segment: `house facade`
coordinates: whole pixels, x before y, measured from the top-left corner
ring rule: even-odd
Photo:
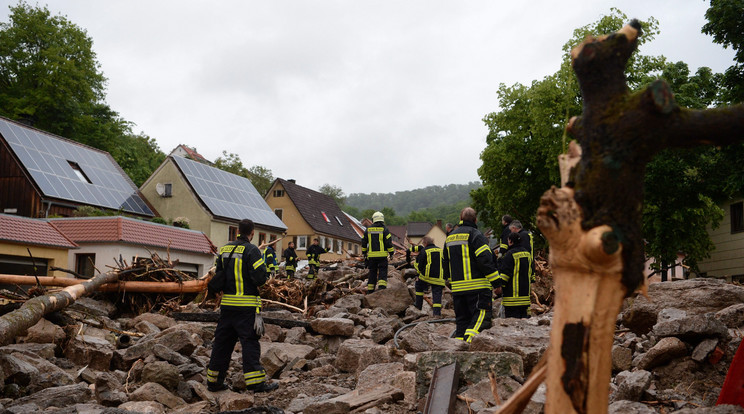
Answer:
[[[723,278],[730,281],[744,282],[744,197],[739,197],[725,202],[720,205],[724,211],[724,217],[717,229],[708,228],[708,232],[715,247],[708,259],[702,260],[699,264],[700,276]]]
[[[34,219],[12,215],[0,214],[0,274],[71,277],[69,273],[58,270],[52,270],[53,267],[64,269],[70,269],[68,252],[76,251],[78,246],[52,225],[44,220]]]
[[[151,218],[157,214],[144,199],[135,185],[109,153],[16,122],[0,116],[0,212],[33,218],[55,216],[70,217],[78,207],[88,206],[111,211],[119,211],[136,217]]]
[[[51,225],[77,244],[78,248],[69,251],[67,261],[75,272],[84,277],[89,277],[121,267],[116,261],[122,261],[124,265],[130,265],[139,257],[149,258],[156,254],[164,261],[173,263],[174,268],[195,277],[200,277],[207,273],[214,263],[216,248],[203,232],[118,216],[90,217],[49,219]]]
[[[299,259],[307,259],[306,251],[313,239],[318,238],[321,246],[331,250],[320,258],[324,260],[334,260],[347,257],[346,252],[357,255],[361,254],[361,239],[350,220],[340,208],[333,198],[319,192],[300,186],[293,180],[276,179],[264,198],[273,211],[287,226],[287,236],[277,248],[278,253],[286,246],[286,242],[294,241]]]
[[[242,219],[251,219],[255,225],[254,237],[251,242],[257,245],[270,240],[280,238],[287,228],[280,218],[276,216],[248,179],[186,158],[169,156],[140,188],[141,192],[165,219],[187,218],[190,228],[204,233],[215,245],[221,246],[237,238],[238,224]]]

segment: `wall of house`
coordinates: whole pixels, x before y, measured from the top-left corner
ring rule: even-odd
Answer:
[[[120,256],[125,261],[127,265],[131,265],[134,257],[151,257],[151,253],[157,253],[163,260],[167,260],[169,254],[167,249],[148,246],[147,247],[131,245],[122,243],[78,243],[80,248],[74,250],[70,250],[66,259],[74,270],[76,263],[76,258],[78,254],[95,254],[95,266],[99,272],[104,273],[119,267],[113,258],[118,260]],[[202,254],[171,250],[170,253],[170,261],[179,260],[179,265],[175,268],[182,271],[194,272],[199,276],[204,275],[211,267],[214,264],[215,256],[210,254]]]
[[[40,217],[40,212],[43,213],[40,197],[24,172],[17,162],[4,141],[0,139],[0,213],[4,212],[20,216],[31,217]]]
[[[171,159],[167,159],[140,188],[141,193],[159,213],[165,219],[173,219],[179,217],[187,217],[190,222],[190,228],[205,233],[216,246],[220,243],[212,236],[212,223],[211,216],[203,207]],[[172,183],[172,197],[161,197],[156,190],[157,183]]]
[[[699,264],[700,272],[705,274],[710,277],[725,277],[728,279],[739,279],[744,278],[744,232],[736,232],[732,234],[731,223],[731,204],[743,201],[743,197],[723,203],[721,207],[724,211],[724,217],[717,229],[708,228],[708,232],[715,247],[711,253],[711,257],[700,262]]]
[[[27,249],[29,249],[34,259],[42,259],[47,261],[48,268],[57,267],[70,270],[74,270],[68,260],[68,249],[23,245],[7,243],[0,243],[0,252],[5,256],[14,256],[20,259],[30,259],[29,252]],[[38,274],[38,276],[72,277],[68,273],[60,271],[53,271],[49,270],[46,274]],[[71,252],[78,249],[70,249]]]
[[[433,239],[434,243],[437,247],[443,248],[446,240],[446,234],[443,229],[435,225],[429,231],[426,235]]]

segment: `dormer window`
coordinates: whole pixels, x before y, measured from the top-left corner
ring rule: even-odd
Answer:
[[[343,224],[339,218],[338,216],[334,216],[336,220],[340,226],[343,226]]]
[[[330,223],[330,219],[328,217],[325,212],[321,212],[322,215],[324,219],[327,223]]]

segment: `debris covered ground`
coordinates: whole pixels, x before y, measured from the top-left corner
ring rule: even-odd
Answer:
[[[262,289],[267,332],[262,339],[262,364],[281,388],[265,395],[243,391],[239,348],[234,352],[228,382],[233,389],[212,394],[206,390],[204,376],[217,316],[215,298],[189,297],[118,296],[109,294],[80,299],[70,308],[47,316],[14,343],[0,348],[0,413],[213,413],[227,411],[247,413],[422,413],[434,368],[457,361],[460,369],[454,413],[492,413],[523,383],[547,348],[551,320],[552,284],[545,261],[538,261],[538,280],[534,287],[532,319],[495,319],[492,327],[467,344],[449,337],[454,330],[451,294],[445,292],[442,318],[433,319],[428,301],[421,312],[413,307],[413,272],[398,255],[390,263],[388,289],[365,296],[366,272],[357,260],[325,264],[318,280],[305,280],[306,270],[300,270],[294,280],[283,279],[281,272]],[[744,287],[708,279],[651,284],[648,297],[629,298],[619,318],[612,353],[613,369],[609,413],[744,413],[744,409],[713,407],[734,354],[741,341],[744,318]],[[542,412],[546,392],[541,386],[524,412]]]

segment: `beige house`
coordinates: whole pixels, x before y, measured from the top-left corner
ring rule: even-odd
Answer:
[[[70,269],[68,259],[68,252],[77,250],[78,246],[52,225],[44,220],[34,219],[4,214],[0,214],[0,274],[72,277],[68,273],[57,270],[52,271],[53,267],[64,269]]]
[[[699,262],[700,275],[710,277],[725,278],[730,281],[744,281],[744,198],[738,198],[726,202],[721,205],[724,211],[724,217],[717,229],[708,228],[708,232],[715,247],[711,253],[711,257]]]
[[[274,212],[287,226],[287,237],[285,241],[294,241],[297,254],[300,259],[307,259],[306,250],[314,238],[318,238],[321,246],[330,249],[330,252],[321,256],[321,260],[334,260],[347,257],[346,252],[357,255],[361,254],[361,238],[354,228],[350,220],[340,208],[333,198],[319,192],[300,186],[293,180],[276,179],[265,197],[266,202]],[[275,247],[279,256],[283,247]]]
[[[165,219],[187,218],[191,229],[201,231],[218,247],[236,239],[238,232],[238,222],[243,219],[251,219],[255,224],[254,238],[250,241],[257,246],[265,241],[279,238],[288,228],[272,211],[262,197],[248,179],[187,158],[169,156],[140,188],[141,193]]]
[[[426,234],[428,236],[432,238],[436,246],[440,247],[444,247],[446,239],[446,235],[445,231],[441,228],[441,222],[438,222],[437,225],[432,226]]]

